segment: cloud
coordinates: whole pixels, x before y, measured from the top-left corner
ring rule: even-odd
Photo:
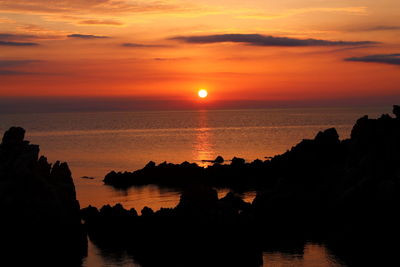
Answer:
[[[396,30],[400,30],[400,26],[394,26],[386,25],[382,25],[380,26],[372,27],[368,29],[368,28],[365,30],[374,31],[383,31]]]
[[[200,44],[219,43],[227,42],[240,43],[244,43],[249,45],[258,46],[286,46],[290,47],[305,46],[338,46],[361,45],[366,45],[377,44],[377,42],[367,41],[334,41],[314,39],[300,39],[284,37],[279,37],[269,36],[258,34],[220,34],[216,35],[190,36],[177,36],[168,39],[175,40],[188,43]]]
[[[120,22],[115,20],[96,20],[90,19],[92,20],[83,20],[78,22],[78,24],[91,25],[105,25],[116,26],[120,26],[124,24]]]
[[[188,60],[191,58],[187,57],[167,58],[156,57],[158,58],[153,58],[153,60],[158,61],[171,61],[184,60]]]
[[[26,65],[33,63],[43,62],[40,60],[0,60],[0,68],[16,67]]]
[[[35,14],[57,14],[61,13],[66,14],[86,14],[90,12],[92,14],[110,14],[114,15],[119,14],[140,13],[149,12],[163,12],[167,11],[174,12],[181,12],[189,9],[189,6],[185,7],[177,4],[172,4],[168,1],[162,0],[147,1],[113,0],[56,0],[58,1],[50,0],[32,0],[28,1],[24,0],[0,0],[0,10],[3,12],[19,12],[23,11]]]
[[[0,33],[0,41],[16,42],[23,41],[27,41],[46,40],[53,40],[65,38],[65,33],[63,36],[55,34],[55,32],[46,31],[34,30],[30,27],[34,25],[24,25],[18,27],[23,30],[33,31],[36,34],[22,34],[4,33]],[[36,33],[41,33],[39,34]]]
[[[253,10],[249,10],[245,15],[239,15],[238,18],[245,19],[252,19],[267,20],[284,18],[292,16],[316,12],[321,13],[342,13],[354,15],[363,16],[368,15],[367,7],[363,6],[352,6],[348,7],[315,7],[303,8],[289,9],[284,11],[280,13],[269,13],[261,12]]]
[[[107,36],[101,36],[95,35],[79,34],[69,34],[71,35],[67,35],[67,37],[72,38],[89,39],[97,39],[110,38]]]
[[[35,34],[23,34],[5,33],[0,33],[0,41],[13,42],[17,42],[22,41],[27,42],[27,41],[48,40],[53,40],[65,38],[65,35],[61,36],[62,35],[51,34],[47,34],[50,32],[46,31],[44,33],[46,34],[36,34],[39,31],[35,31]],[[26,30],[25,26],[27,26],[26,24],[22,29]]]
[[[6,41],[0,41],[0,46],[14,46],[19,47],[30,46],[34,46],[38,45],[38,43],[28,42],[22,42]]]
[[[0,75],[31,75],[36,74],[38,73],[28,72],[21,71],[11,70],[0,70]]]
[[[28,75],[37,74],[37,73],[11,69],[8,68],[12,68],[24,66],[35,63],[42,62],[44,62],[40,60],[0,60],[0,75]]]
[[[363,31],[367,31],[365,32],[372,31],[393,31],[400,30],[400,26],[394,25],[380,25],[376,26],[368,26],[366,27],[352,28],[348,30],[354,32]]]
[[[169,47],[166,45],[158,45],[148,44],[132,43],[124,43],[120,45],[124,47],[137,48],[146,48],[163,47]]]
[[[400,54],[383,54],[379,55],[371,55],[360,57],[356,57],[346,58],[345,61],[365,62],[372,63],[379,63],[396,65],[400,65]]]
[[[37,36],[28,34],[16,34],[4,33],[0,33],[0,41],[26,41],[30,40],[37,39]]]

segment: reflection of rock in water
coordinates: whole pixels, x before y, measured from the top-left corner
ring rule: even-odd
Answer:
[[[7,260],[12,260],[9,266],[22,265],[25,260],[33,265],[38,260],[43,267],[48,261],[58,266],[79,264],[81,256],[86,253],[86,238],[80,221],[79,210],[79,203],[76,199],[75,189],[71,175],[67,164],[58,162],[53,165],[49,164],[44,156],[38,158],[39,152],[39,145],[30,145],[28,141],[24,141],[25,130],[18,127],[12,127],[5,133],[0,146],[0,207],[2,214],[2,218],[0,222],[1,244],[1,261],[6,265]]]

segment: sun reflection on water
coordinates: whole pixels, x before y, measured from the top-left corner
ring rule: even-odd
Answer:
[[[209,115],[207,110],[200,110],[197,117],[198,121],[198,126],[196,129],[194,147],[193,151],[194,157],[199,165],[204,167],[209,165],[210,163],[209,161],[214,159],[216,157],[214,149],[213,136],[212,130],[209,126],[208,121],[208,115]]]

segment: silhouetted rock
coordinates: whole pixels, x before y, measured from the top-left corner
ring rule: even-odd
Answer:
[[[215,214],[217,207],[218,196],[217,191],[211,188],[199,185],[201,186],[194,186],[185,190],[180,197],[180,201],[176,208],[179,211],[186,214],[186,215],[190,214],[192,216],[201,217],[207,220],[209,216]]]
[[[177,208],[180,208],[189,210],[200,209],[205,209],[214,208],[217,202],[218,198],[217,191],[208,187],[200,186],[196,186],[198,187],[193,187],[183,192],[180,197],[180,201]]]
[[[151,161],[150,161],[146,164],[145,168],[150,169],[155,168],[153,167],[157,167],[156,166],[155,162]]]
[[[39,157],[39,147],[24,140],[25,130],[19,127],[12,127],[4,134],[0,148],[0,208],[2,215],[2,219],[0,223],[0,233],[2,237],[1,247],[2,251],[2,262],[17,256],[24,255],[24,260],[29,260],[31,264],[39,260],[43,266],[55,259],[65,257],[65,261],[59,265],[68,265],[79,264],[81,258],[86,252],[86,235],[81,224],[79,203],[76,198],[75,189],[68,164],[57,162],[52,166],[45,157]]]
[[[19,127],[12,127],[4,133],[2,140],[2,146],[7,147],[19,146],[23,144],[24,137],[25,135],[25,131],[23,128]]]
[[[213,165],[206,167],[201,167],[194,163],[183,162],[182,164],[173,164],[164,162],[158,165],[153,162],[149,162],[144,168],[133,172],[117,172],[112,171],[105,176],[104,183],[116,187],[126,188],[130,186],[138,185],[155,184],[160,186],[177,187],[189,187],[195,185],[199,185],[231,188],[243,191],[251,189],[260,189],[271,186],[276,183],[277,179],[281,172],[286,173],[293,171],[297,168],[306,169],[313,169],[315,168],[326,171],[326,167],[332,168],[336,168],[335,164],[343,164],[340,160],[339,154],[342,147],[340,143],[339,137],[335,129],[331,128],[317,134],[314,140],[304,140],[292,149],[291,153],[276,156],[270,160],[263,161],[258,159],[247,164],[244,159],[235,157],[232,159],[230,164],[222,164],[223,158],[219,156],[215,160]]]
[[[241,197],[236,194],[232,192],[228,192],[226,196],[220,199],[219,200],[219,205],[225,208],[227,208],[235,210],[239,212],[240,212],[248,208],[250,208],[249,203],[245,202]]]
[[[273,210],[279,216],[288,216],[295,217],[305,214],[318,217],[329,216],[332,210],[364,206],[369,198],[380,199],[389,198],[394,201],[397,191],[385,191],[389,184],[396,188],[399,170],[400,130],[400,121],[388,115],[383,115],[378,119],[370,119],[366,116],[358,119],[351,132],[351,138],[341,141],[336,130],[332,128],[317,133],[314,139],[304,140],[285,153],[276,156],[267,161],[256,160],[247,164],[244,159],[234,157],[229,165],[216,164],[203,168],[187,162],[180,164],[163,163],[158,165],[150,162],[144,169],[129,173],[119,173],[111,172],[106,176],[105,183],[124,187],[141,184],[157,184],[162,186],[189,187],[195,185],[235,188],[244,191],[252,188],[260,191],[253,204],[259,216],[264,216]],[[393,111],[397,117],[399,108],[395,105]],[[379,192],[372,194],[377,188],[381,188]]]
[[[321,145],[326,144],[331,144],[335,145],[340,143],[339,136],[335,128],[330,128],[326,130],[317,134],[314,141]]]
[[[120,188],[126,188],[132,186],[155,184],[160,186],[185,188],[195,185],[199,185],[236,188],[241,189],[245,188],[247,189],[259,187],[264,181],[258,179],[263,173],[266,166],[263,161],[259,160],[249,163],[245,163],[245,160],[240,158],[233,158],[231,164],[227,165],[223,165],[224,160],[220,156],[210,162],[215,163],[205,168],[199,166],[195,163],[184,162],[180,164],[175,164],[164,162],[158,165],[153,162],[149,162],[144,168],[133,172],[118,172],[112,171],[106,175],[103,181],[105,184]],[[248,179],[241,179],[245,174]]]
[[[104,183],[118,187],[125,188],[134,185],[156,184],[170,186],[186,186],[195,183],[203,177],[204,173],[204,169],[196,164],[194,163],[183,162],[182,164],[173,164],[165,162],[158,165],[151,161],[143,169],[132,172],[115,172],[113,171],[107,174],[104,179]]]
[[[152,183],[160,185],[185,187],[179,203],[176,208],[154,211],[147,207],[143,208],[140,217],[135,209],[125,210],[121,204],[103,206],[100,210],[90,206],[80,211],[70,170],[67,164],[58,162],[50,164],[44,156],[39,157],[39,147],[24,140],[25,129],[13,126],[4,134],[0,148],[0,208],[2,217],[0,225],[2,261],[5,266],[8,258],[14,259],[22,254],[31,266],[38,261],[44,266],[57,260],[57,265],[74,266],[86,251],[86,238],[80,219],[84,220],[90,238],[99,246],[127,251],[145,266],[171,265],[180,266],[221,266],[259,266],[261,262],[261,240],[279,240],[285,237],[300,237],[299,244],[304,245],[305,236],[318,234],[330,247],[347,261],[349,252],[361,258],[369,255],[367,264],[397,266],[391,255],[396,255],[400,234],[398,212],[400,200],[400,106],[393,106],[393,112],[396,118],[384,114],[379,119],[371,119],[366,116],[359,119],[353,127],[350,139],[340,141],[338,134],[333,128],[317,133],[314,139],[304,140],[289,150],[266,161],[256,160],[247,164],[242,158],[233,158],[231,164],[222,165],[224,159],[217,157],[212,165],[206,168],[187,162],[179,164],[149,162],[142,170],[121,173],[111,172],[105,177],[105,183],[122,187]],[[242,189],[255,188],[259,191],[252,204],[244,202],[239,196],[231,192],[219,200],[215,190],[209,186],[222,186]],[[171,246],[172,239],[177,245]]]
[[[152,216],[154,213],[154,211],[150,208],[146,206],[141,210],[142,217],[143,216]]]
[[[396,119],[386,114],[377,119],[371,119],[366,116],[358,119],[351,132],[350,138],[341,141],[335,129],[331,128],[317,133],[314,139],[305,139],[286,152],[266,161],[256,160],[247,164],[244,159],[233,158],[230,165],[215,164],[205,168],[186,162],[181,164],[153,163],[133,173],[109,173],[104,181],[109,184],[127,186],[152,183],[167,186],[181,186],[185,188],[179,204],[173,209],[162,209],[151,214],[133,217],[119,236],[137,258],[151,266],[161,263],[151,257],[156,254],[175,262],[178,253],[173,249],[162,250],[167,245],[163,240],[178,240],[180,255],[196,256],[188,247],[199,250],[195,245],[204,242],[209,245],[202,255],[214,265],[247,266],[259,264],[260,248],[264,246],[259,240],[275,241],[299,239],[302,246],[309,236],[322,240],[347,261],[348,253],[364,259],[367,252],[373,265],[397,266],[394,256],[399,248],[398,241],[400,237],[398,211],[400,200],[400,132],[399,106],[393,109]],[[256,188],[259,192],[251,205],[232,192],[218,200],[216,192],[210,186],[223,186],[241,189]],[[106,240],[115,232],[114,217],[109,215],[108,223],[110,227],[99,227],[105,220],[84,220],[89,229],[107,229],[104,233],[100,231],[89,231],[95,239]],[[141,247],[136,246],[129,240],[140,240]],[[217,235],[219,239],[218,247],[212,245]],[[209,262],[198,261],[198,265],[205,265]],[[232,257],[230,262],[219,261],[227,258]],[[178,261],[177,266],[185,266],[183,262]],[[101,218],[93,212],[92,218]]]
[[[393,114],[397,117],[395,118],[400,119],[400,106],[396,105],[394,105],[393,108]]]
[[[400,232],[397,226],[400,222],[395,212],[399,208],[400,198],[400,121],[388,115],[383,115],[377,119],[371,119],[366,116],[358,119],[351,132],[351,138],[339,142],[334,131],[322,135],[320,132],[314,140],[303,141],[283,155],[274,157],[271,161],[271,168],[268,174],[279,177],[274,187],[270,187],[257,194],[253,204],[260,227],[279,229],[290,229],[295,232],[312,231],[322,231],[331,246],[340,253],[363,254],[368,250],[372,254],[385,250],[393,251],[394,246],[390,245],[400,237]],[[380,265],[382,254],[377,259],[376,265]],[[375,244],[380,244],[380,249]]]
[[[239,158],[235,157],[233,158],[232,158],[231,162],[231,166],[243,166],[245,164],[245,160],[243,158]]]
[[[225,163],[224,162],[224,158],[221,156],[217,156],[213,162],[219,164]]]
[[[92,180],[96,178],[89,176],[83,176],[80,178],[85,179]]]
[[[85,222],[90,238],[99,246],[106,249],[114,249],[127,250],[142,266],[157,266],[161,265],[172,266],[223,266],[260,266],[262,262],[262,254],[249,220],[240,220],[241,215],[239,211],[247,204],[237,196],[230,194],[219,200],[216,191],[210,188],[202,187],[188,189],[183,193],[179,204],[173,209],[161,209],[155,212],[147,207],[143,208],[141,216],[130,214],[118,204],[113,207],[107,205],[98,210],[92,207],[82,209],[82,218]],[[197,258],[198,250],[202,253],[201,257]]]

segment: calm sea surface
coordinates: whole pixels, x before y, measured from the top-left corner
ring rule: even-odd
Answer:
[[[74,177],[78,198],[83,208],[89,205],[100,207],[105,204],[122,203],[127,209],[132,207],[140,211],[145,205],[155,209],[175,206],[179,200],[179,191],[171,189],[161,189],[155,186],[148,186],[119,191],[101,184],[105,174],[112,170],[121,171],[132,171],[143,167],[148,161],[180,163],[184,161],[196,162],[200,165],[204,165],[203,160],[210,160],[220,155],[229,160],[234,156],[242,157],[249,161],[260,159],[285,152],[304,138],[313,138],[318,131],[333,127],[337,129],[341,138],[348,138],[353,124],[360,117],[364,115],[375,117],[390,111],[391,106],[368,108],[335,108],[226,110],[120,112],[72,113],[12,114],[0,114],[0,129],[2,133],[11,126],[22,126],[27,130],[26,139],[40,145],[41,151],[51,162],[59,160],[68,162]],[[302,255],[287,255],[280,253],[264,253],[264,266],[321,266],[342,266],[323,246],[310,243],[306,246]],[[127,255],[108,255],[100,251],[91,243],[89,256],[85,263],[85,267],[110,266],[138,266]],[[256,192],[249,192],[243,195],[250,202],[254,197]],[[219,194],[224,195],[228,190],[220,190]],[[85,179],[84,175],[95,179]]]

